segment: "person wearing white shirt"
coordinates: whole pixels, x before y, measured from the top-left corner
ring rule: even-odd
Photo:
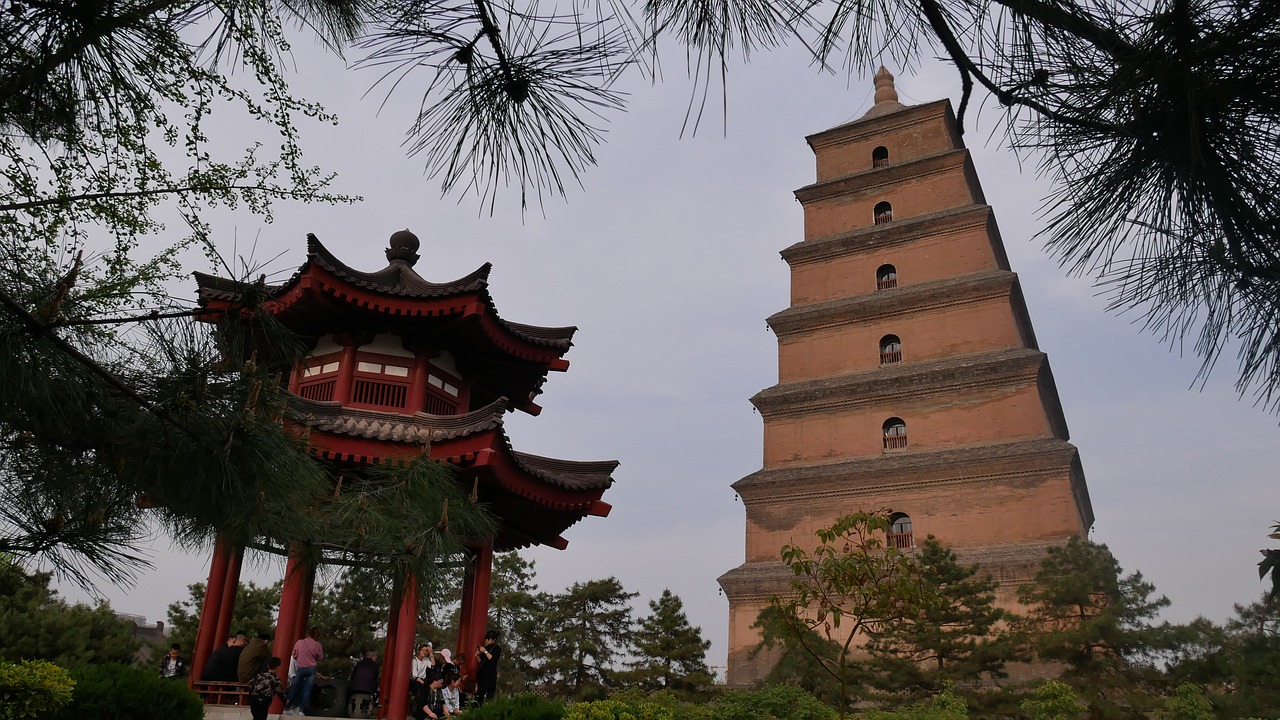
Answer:
[[[434,658],[433,647],[429,641],[418,645],[414,658],[412,659],[410,689],[410,693],[416,696],[417,692],[427,684],[427,675],[434,665]]]

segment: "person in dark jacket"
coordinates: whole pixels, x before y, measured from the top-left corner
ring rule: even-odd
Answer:
[[[372,718],[379,690],[379,667],[376,661],[376,652],[368,651],[361,660],[354,665],[348,684],[348,692],[347,715],[353,718]]]
[[[226,645],[213,652],[208,659],[201,674],[200,680],[207,682],[238,682],[238,664],[241,653],[247,643],[247,634],[243,631],[239,631],[228,637]]]
[[[477,705],[493,699],[496,693],[498,665],[502,654],[502,647],[496,643],[500,634],[494,630],[488,630],[484,636],[484,644],[477,647],[477,655],[478,665],[476,673],[476,681],[477,685],[476,698]]]
[[[281,659],[277,657],[269,657],[262,670],[249,680],[248,686],[249,700],[252,720],[266,720],[272,700],[276,697],[284,699],[284,693],[278,674],[278,669],[281,664]]]
[[[262,670],[266,667],[267,660],[271,655],[270,648],[271,636],[265,633],[258,633],[254,639],[250,640],[241,653],[237,665],[237,678],[239,682],[248,683]]]
[[[161,677],[171,679],[181,679],[186,677],[187,671],[186,663],[181,655],[181,645],[178,643],[173,643],[166,654],[161,659],[159,672]]]

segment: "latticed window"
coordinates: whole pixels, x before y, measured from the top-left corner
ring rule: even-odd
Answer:
[[[877,289],[882,290],[897,287],[896,267],[890,264],[886,264],[879,267],[876,274],[877,282]]]
[[[379,409],[396,410],[406,408],[410,383],[411,367],[381,356],[362,354],[353,374],[351,404]]]
[[[883,426],[883,446],[885,450],[899,449],[907,448],[907,428],[905,422],[900,418],[895,418],[897,417],[886,420]]]
[[[912,520],[906,513],[894,513],[890,518],[890,525],[887,535],[887,546],[899,549],[908,549],[914,547]]]
[[[881,340],[879,345],[880,359],[880,365],[899,363],[902,361],[902,355],[901,342],[898,336],[894,335],[886,335]]]
[[[879,146],[874,149],[872,153],[873,168],[880,168],[889,165],[889,152],[887,148],[883,146]]]
[[[878,225],[887,223],[893,220],[892,206],[889,202],[884,201],[877,204],[874,209],[874,223]]]

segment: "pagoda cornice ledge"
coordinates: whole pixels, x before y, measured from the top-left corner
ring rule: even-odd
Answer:
[[[986,574],[1003,585],[1023,584],[1034,581],[1044,559],[1050,549],[1065,546],[1068,540],[1064,539],[1051,539],[993,544],[980,546],[952,547],[958,561],[965,565],[978,565],[980,574]]]
[[[897,287],[818,303],[794,306],[778,312],[768,318],[767,323],[780,340],[812,331],[876,321],[889,317],[922,313],[986,300],[1009,297],[1018,279],[1017,273],[1006,270],[986,270],[961,276]]]
[[[961,148],[931,154],[902,163],[873,169],[812,184],[793,191],[795,196],[803,205],[836,197],[851,195],[897,184],[901,182],[964,169],[969,160],[969,150]]]
[[[1033,479],[1081,472],[1077,448],[1065,439],[1042,438],[1012,442],[898,452],[852,458],[831,463],[796,465],[761,469],[733,483],[732,487],[748,507],[758,503],[843,498],[882,494],[885,490],[901,491],[905,489],[997,483],[1019,478]]]
[[[806,136],[806,141],[814,151],[865,140],[877,136],[896,132],[911,126],[929,122],[940,116],[947,116],[951,114],[949,100],[944,99],[916,105],[910,105],[886,114],[862,118]],[[953,119],[949,125],[955,124]]]
[[[784,596],[791,592],[790,582],[795,576],[794,572],[779,560],[758,562],[747,562],[721,575],[717,580],[729,599],[739,601],[767,601],[774,596]]]
[[[996,234],[992,207],[985,204],[971,204],[962,207],[855,229],[831,235],[803,240],[784,249],[780,253],[784,260],[793,268],[809,263],[819,262],[863,252],[873,251],[904,244],[920,239],[941,237],[971,229],[986,227]]]
[[[1013,348],[925,362],[896,364],[858,373],[776,385],[753,396],[750,400],[765,420],[837,409],[901,402],[905,399],[916,399],[983,388],[1028,385],[1037,381],[1043,368],[1047,368],[1047,356],[1041,351],[1028,348]]]

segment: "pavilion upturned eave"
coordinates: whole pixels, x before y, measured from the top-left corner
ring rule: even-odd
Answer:
[[[370,410],[355,410],[337,405],[293,398],[290,405],[290,420],[308,432],[308,440],[315,454],[338,461],[368,464],[405,459],[420,454],[425,444],[432,459],[447,462],[480,478],[485,487],[525,499],[552,511],[605,516],[611,507],[600,499],[612,483],[617,461],[577,461],[548,458],[514,451],[502,427],[505,398],[475,412],[457,416],[435,416],[423,413],[409,416]]]
[[[428,335],[444,329],[466,334],[467,339],[488,355],[505,358],[508,363],[535,365],[545,371],[566,371],[570,363],[562,357],[571,346],[575,327],[553,328],[527,325],[505,321],[498,315],[491,299],[484,289],[467,289],[448,295],[425,297],[412,297],[383,293],[351,284],[322,267],[305,267],[284,285],[263,287],[264,309],[298,334],[324,335],[336,326],[394,328],[405,335]],[[201,303],[209,310],[224,310],[234,306],[246,294],[244,284],[237,290],[224,279],[197,273]]]

